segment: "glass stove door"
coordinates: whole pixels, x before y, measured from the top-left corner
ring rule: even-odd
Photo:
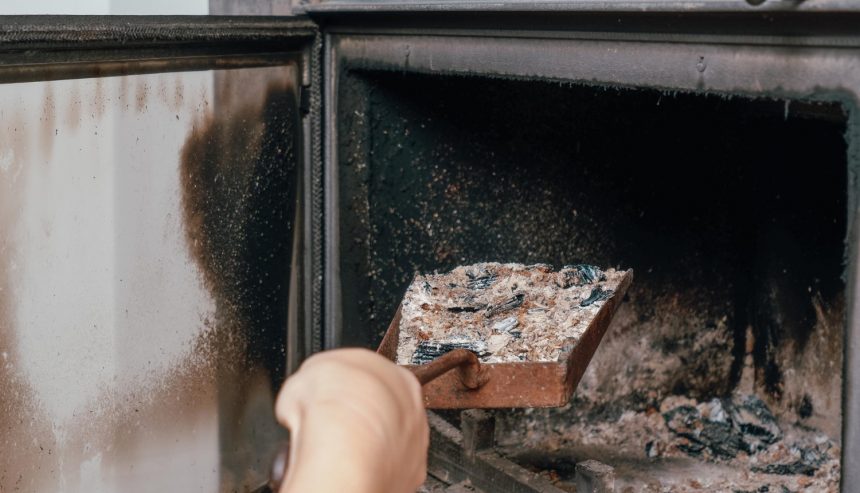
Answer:
[[[307,324],[306,180],[309,172],[308,113],[302,109],[315,30],[310,23],[286,19],[146,18],[83,18],[63,21],[33,17],[4,20],[19,34],[0,55],[0,449],[0,491],[228,491],[252,489],[265,482],[271,456],[283,434],[272,413],[274,395],[288,372],[312,346]]]

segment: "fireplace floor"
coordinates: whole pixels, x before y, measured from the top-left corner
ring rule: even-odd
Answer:
[[[672,396],[664,400],[658,409],[652,407],[642,411],[606,412],[602,418],[591,413],[579,414],[571,409],[555,411],[533,410],[517,418],[519,426],[511,427],[500,437],[497,451],[515,462],[552,480],[563,490],[573,486],[575,462],[592,459],[611,466],[615,469],[616,492],[675,492],[698,491],[765,492],[838,491],[840,474],[840,445],[838,440],[814,429],[795,423],[776,421],[778,437],[770,437],[771,443],[757,443],[758,449],[750,453],[732,449],[741,440],[755,443],[755,438],[764,436],[769,423],[760,421],[744,425],[752,435],[745,435],[725,424],[719,425],[722,416],[692,416],[699,410],[714,409],[716,401],[700,402],[684,397]],[[729,406],[743,397],[722,400]],[[715,414],[732,412],[717,406]]]

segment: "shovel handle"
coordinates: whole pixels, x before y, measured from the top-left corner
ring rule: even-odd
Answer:
[[[487,379],[486,373],[481,371],[481,365],[476,355],[472,352],[465,349],[455,349],[426,364],[409,368],[420,383],[424,385],[456,367],[461,381],[467,389],[477,389],[486,383]]]
[[[455,368],[458,370],[458,375],[461,382],[467,389],[476,389],[485,384],[488,378],[485,372],[482,372],[480,362],[475,354],[465,349],[455,349],[426,364],[408,368],[417,379],[422,386]],[[290,449],[288,443],[280,449],[275,458],[271,470],[268,485],[272,492],[277,493],[286,475],[289,462]]]

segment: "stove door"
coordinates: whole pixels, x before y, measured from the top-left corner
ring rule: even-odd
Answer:
[[[305,354],[319,347],[319,331],[315,331],[314,258],[310,245],[318,160],[315,132],[319,99],[315,83],[317,30],[311,22],[295,18],[163,17],[7,17],[0,29],[0,253],[0,451],[0,491],[245,491],[264,483],[272,455],[284,433],[273,418],[273,401],[280,384]]]

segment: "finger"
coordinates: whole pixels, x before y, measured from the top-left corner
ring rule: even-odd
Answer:
[[[422,385],[420,383],[410,371],[402,367],[397,367],[398,372],[400,373],[401,379],[407,391],[407,396],[413,408],[423,410],[424,406]]]

